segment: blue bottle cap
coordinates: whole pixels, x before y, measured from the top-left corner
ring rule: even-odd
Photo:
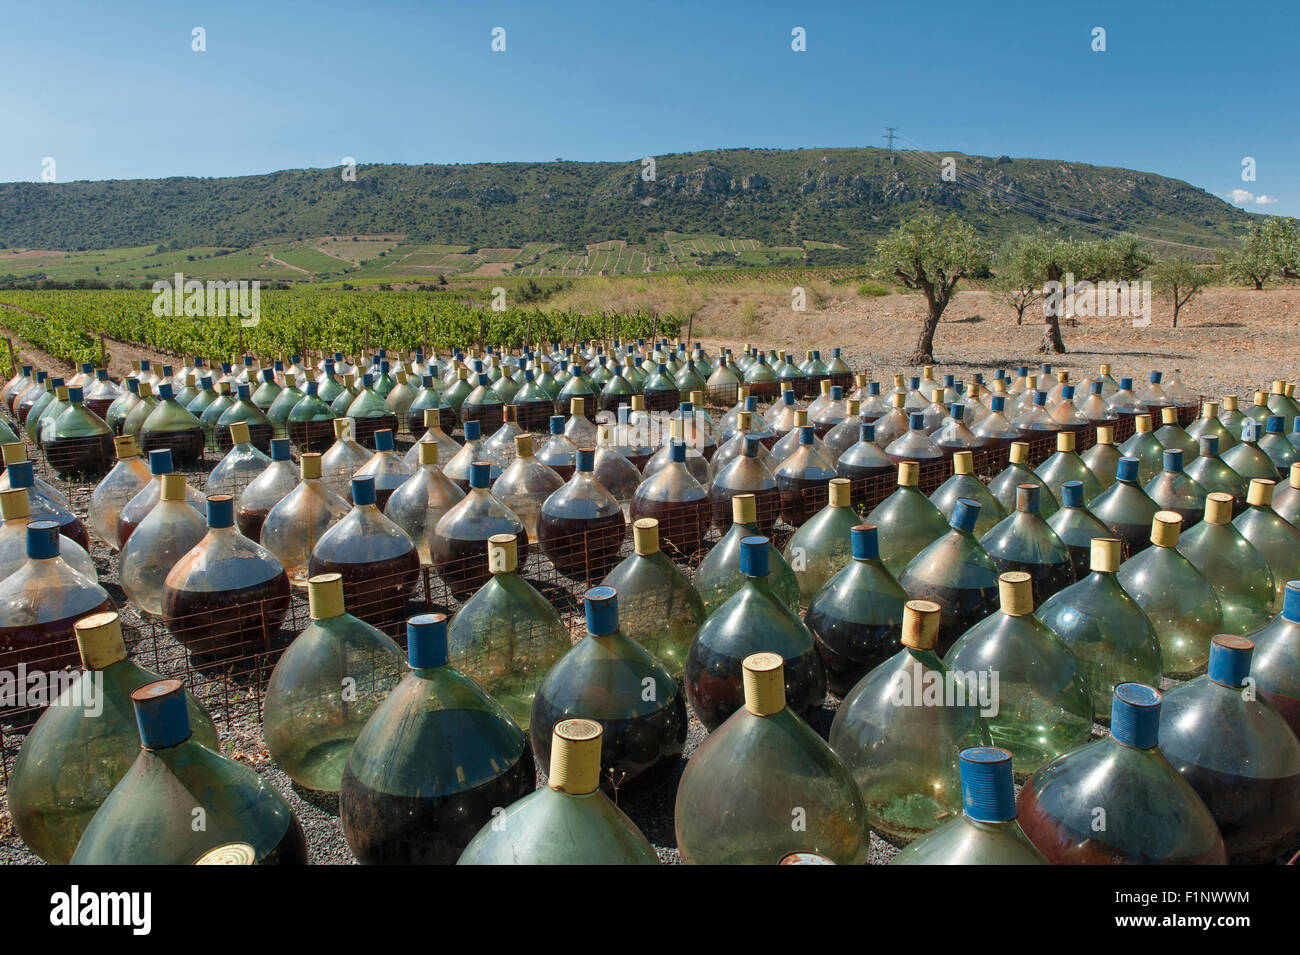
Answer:
[[[681,416],[684,417],[687,415],[693,414],[693,406],[691,402],[681,402],[679,406],[679,411]]]
[[[182,681],[175,679],[166,679],[147,684],[133,691],[131,696],[142,745],[148,750],[157,750],[171,747],[183,742],[191,736],[190,720]]]
[[[65,385],[64,378],[56,376],[49,379],[51,388],[56,389]]]
[[[1103,383],[1099,380],[1091,382],[1090,389],[1090,393],[1096,395],[1101,395]]]
[[[1158,690],[1142,684],[1129,682],[1115,686],[1111,720],[1111,732],[1116,741],[1133,748],[1144,749],[1154,748],[1158,742],[1158,733],[1162,695]]]
[[[1040,390],[1036,390],[1033,395],[1033,404],[1036,406],[1045,406],[1047,394],[1045,391]]]
[[[529,382],[535,381],[535,375],[533,369],[530,368],[525,370],[525,380]],[[432,376],[426,376],[426,386],[431,385]]]
[[[446,665],[448,661],[447,628],[447,616],[441,613],[426,613],[409,618],[407,624],[408,660],[411,669],[432,669]]]
[[[1173,472],[1181,472],[1183,469],[1183,452],[1181,449],[1174,448],[1163,450],[1163,470]]]
[[[1162,373],[1159,371],[1151,371],[1149,378],[1150,382],[1156,384],[1160,383],[1162,379]]]
[[[552,415],[549,420],[549,430],[552,435],[556,435],[563,434],[564,430],[564,417],[559,415]]]
[[[351,478],[351,489],[353,504],[360,506],[373,505],[376,500],[374,476],[369,475],[362,475]]]
[[[210,495],[206,500],[207,525],[211,528],[222,528],[234,526],[234,500],[232,495]]]
[[[30,376],[33,370],[33,366],[28,364],[22,364],[21,367],[23,376]]]
[[[1081,481],[1075,480],[1064,482],[1061,486],[1061,502],[1063,507],[1069,508],[1082,506],[1083,500],[1083,486]]]
[[[830,390],[830,396],[832,401],[837,401],[842,400],[843,394],[843,390],[842,386],[832,386]]]
[[[1284,599],[1282,616],[1290,622],[1300,623],[1300,580],[1287,581],[1284,591]]]
[[[250,396],[250,391],[248,383],[242,383],[237,386],[237,397],[241,400],[247,400]]]
[[[82,362],[81,365],[81,371],[83,374],[87,374],[91,373],[94,369],[93,364],[88,362]]]
[[[150,369],[152,363],[148,360],[142,360],[140,364],[142,371],[146,371]],[[251,359],[246,357],[245,362],[247,363],[251,363]]]
[[[684,463],[686,458],[685,451],[685,444],[681,440],[673,439],[670,448],[670,461],[677,463]]]
[[[795,402],[795,395],[793,391],[787,388],[782,395],[782,401],[785,406],[793,406]]]
[[[577,450],[575,461],[575,470],[581,472],[592,472],[594,469],[594,449],[588,448],[581,448]],[[673,453],[671,449],[669,454]],[[684,445],[682,449],[684,453]]]
[[[740,543],[740,571],[742,575],[749,577],[763,577],[768,575],[770,568],[769,538],[762,536],[749,536],[742,539]]]
[[[747,434],[744,439],[742,452],[745,457],[758,457],[759,451],[761,444],[761,439],[755,435]]]
[[[1131,390],[1132,388],[1133,382],[1131,377],[1122,377],[1120,380],[1120,390]]]
[[[589,589],[584,596],[584,603],[587,629],[590,634],[599,636],[614,633],[618,628],[618,610],[616,589],[608,586],[599,586]]]
[[[288,438],[275,438],[270,442],[271,458],[272,461],[290,461],[290,444]]]
[[[171,383],[164,382],[159,386],[157,394],[158,398],[163,401],[172,399],[174,397]],[[72,399],[72,393],[73,389],[69,389],[69,398]]]
[[[1021,512],[1033,514],[1039,513],[1040,505],[1040,485],[1027,483],[1017,485],[1016,492],[1016,509]]]
[[[812,426],[803,426],[799,428],[799,445],[812,445],[814,442],[814,430]]]
[[[977,821],[991,823],[1007,822],[1016,818],[1016,810],[1011,755],[1007,750],[996,747],[972,747],[959,752],[959,766],[965,815]]]
[[[924,429],[924,417],[923,413],[917,412],[913,412],[909,414],[909,425],[910,429],[919,431]]]
[[[488,488],[490,484],[490,479],[491,465],[487,462],[472,462],[470,466],[469,479],[469,484],[471,488]]]
[[[275,369],[263,369],[261,373],[261,377],[263,381],[268,383],[273,381]],[[277,360],[276,365],[277,366],[281,365]]]
[[[1023,377],[1027,376],[1029,370],[1028,366],[1022,366],[1017,366],[1016,371],[1018,377]]]
[[[173,469],[173,464],[172,453],[170,449],[156,449],[150,451],[150,470],[152,475],[160,475],[172,473]]]
[[[1257,441],[1259,437],[1259,426],[1258,422],[1252,419],[1247,419],[1242,425],[1240,440],[1244,443],[1252,443]]]
[[[1063,400],[1070,401],[1074,399],[1076,391],[1075,386],[1071,385],[1065,385],[1062,389],[1062,396]]]
[[[994,412],[1002,412],[1005,407],[1005,397],[1000,395],[996,395],[991,398],[990,403],[991,410]]]
[[[1271,434],[1284,434],[1284,419],[1278,415],[1269,415],[1266,420],[1266,433]]]
[[[874,423],[863,422],[860,426],[859,431],[859,441],[871,443],[875,442],[875,430]]]
[[[315,379],[308,381],[305,387],[305,393],[308,395],[314,396],[318,394],[319,387],[317,382]]]
[[[879,396],[880,392],[880,383],[876,381],[870,381],[867,386],[869,396]]]
[[[108,374],[106,369],[101,368],[96,370],[95,374],[98,381],[104,381],[108,380]]]
[[[981,504],[973,499],[959,498],[956,503],[949,523],[952,528],[965,532],[973,532],[979,516]]]
[[[1132,483],[1136,481],[1138,476],[1139,460],[1135,457],[1125,456],[1118,459],[1116,470],[1116,479],[1123,482]]]
[[[360,383],[363,390],[370,388],[373,383],[373,377],[367,372],[362,374]]]
[[[219,364],[223,373],[224,374],[228,374],[231,372],[232,368],[231,364],[227,362],[223,362]]]
[[[480,373],[477,378],[477,385],[486,388],[490,387],[490,380],[487,374],[483,373]]]
[[[36,379],[38,383],[44,383],[48,377],[48,373],[43,370],[36,371]]]
[[[26,527],[26,552],[28,557],[32,559],[47,559],[59,556],[59,526],[56,521],[48,520],[31,521]]]
[[[9,478],[10,487],[16,489],[34,487],[34,476],[33,461],[22,461],[8,465],[6,470]]]
[[[858,560],[871,560],[879,557],[878,532],[876,525],[864,524],[853,527],[850,533],[852,556]]]
[[[380,361],[380,368],[381,374],[388,374],[390,367],[389,362],[385,361]]]
[[[475,420],[465,422],[463,428],[466,441],[478,441],[481,437],[481,423]]]
[[[83,399],[83,389],[80,387],[68,387],[67,398],[70,403],[81,403]],[[164,384],[163,388],[170,390],[170,386]],[[169,397],[169,395],[165,395],[161,397]]]
[[[1052,373],[1052,364],[1047,362],[1040,362],[1040,374],[1046,375]]]
[[[960,403],[954,403],[949,406],[949,413],[952,418],[958,421],[964,420],[964,406]]]
[[[909,384],[908,386],[910,390],[915,390],[919,389],[920,381],[919,377],[914,376],[909,378]]]
[[[1220,438],[1216,435],[1202,435],[1199,438],[1201,456],[1214,457],[1218,457]],[[1300,416],[1296,419],[1300,422]]]
[[[942,375],[942,383],[945,388],[950,388],[954,386],[955,376],[951,374]]]
[[[394,441],[392,429],[382,429],[374,432],[376,450],[380,452],[387,451],[392,451],[394,448]],[[274,450],[274,440],[272,444]]]
[[[1207,674],[1210,680],[1228,687],[1238,688],[1244,685],[1249,674],[1254,642],[1244,636],[1227,634],[1218,634],[1213,639],[1210,651]]]

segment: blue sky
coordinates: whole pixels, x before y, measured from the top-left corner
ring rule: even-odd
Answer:
[[[1293,76],[1299,34],[1294,7],[1277,3],[954,2],[919,0],[898,3],[634,2],[344,2],[78,3],[8,3],[0,33],[0,181],[40,179],[43,158],[54,157],[58,180],[178,176],[226,176],[356,161],[405,163],[569,159],[630,160],[644,155],[733,146],[791,147],[881,145],[884,125],[897,126],[908,145],[934,151],[1057,158],[1128,167],[1182,178],[1253,211],[1300,215],[1299,86]],[[806,30],[806,52],[791,51],[792,28]],[[491,30],[505,27],[506,51],[493,53]],[[1091,50],[1093,27],[1105,28],[1106,52]],[[194,27],[206,30],[206,52],[191,50]],[[1255,180],[1242,181],[1243,158],[1255,159]]]

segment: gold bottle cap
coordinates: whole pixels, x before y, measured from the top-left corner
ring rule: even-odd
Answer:
[[[1037,390],[1038,375],[1029,375],[1026,379],[1026,390],[1031,392]]]
[[[1114,431],[1112,425],[1098,425],[1096,433],[1096,443],[1099,445],[1112,445],[1114,440]]]
[[[832,478],[829,483],[829,500],[830,506],[846,508],[850,506],[851,490],[851,481],[846,478]]]
[[[463,380],[467,380],[468,376],[468,368],[463,365],[457,369],[457,375],[458,379]]]
[[[1271,394],[1278,395],[1285,395],[1285,385],[1283,380],[1277,379],[1279,380],[1273,380],[1271,387]]]
[[[497,534],[489,537],[488,544],[489,572],[496,574],[515,572],[518,564],[517,553],[517,537],[512,534]]]
[[[742,432],[747,432],[752,429],[753,412],[747,411],[742,411],[737,414],[738,430]]]
[[[602,725],[594,720],[570,719],[557,723],[553,730],[552,748],[547,782],[550,788],[571,795],[585,795],[595,792],[599,785],[601,766],[601,749]]]
[[[300,477],[305,480],[312,479],[319,479],[321,476],[321,454],[317,452],[304,452],[301,457],[300,464]]]
[[[678,418],[670,420],[670,438],[680,440],[684,440],[684,424],[682,418]]]
[[[1300,489],[1300,461],[1292,463],[1290,467],[1289,485],[1294,488]]]
[[[31,516],[30,505],[27,488],[12,488],[0,492],[0,516],[4,521],[19,520],[25,520]]]
[[[252,845],[242,842],[233,842],[218,846],[206,852],[194,861],[193,865],[256,865],[256,850]]]
[[[1109,376],[1111,373],[1111,365],[1108,363],[1102,363],[1100,366],[1100,374],[1103,376]]]
[[[993,391],[996,396],[1001,396],[1005,397],[1008,389],[1007,382],[1005,379],[996,379],[993,383]]]
[[[1207,420],[1217,418],[1219,411],[1219,403],[1214,401],[1207,401],[1203,403],[1201,418]]]
[[[1135,431],[1138,433],[1150,433],[1152,423],[1150,414],[1138,414],[1135,418]]]
[[[1226,395],[1223,400],[1222,406],[1225,411],[1234,411],[1238,409],[1238,399],[1236,395]]]
[[[327,573],[310,577],[308,581],[309,615],[314,620],[330,619],[344,614],[344,596],[342,578],[340,573]]]
[[[139,451],[135,443],[134,437],[129,435],[114,437],[114,444],[117,457],[119,460],[128,459],[139,456]]]
[[[897,483],[899,487],[913,487],[917,486],[919,478],[919,464],[915,461],[904,461],[899,463]]]
[[[345,418],[335,418],[333,421],[333,428],[336,439],[342,439],[346,437],[349,431],[349,427],[351,419]]]
[[[570,412],[571,416],[585,416],[585,399],[581,397],[574,397],[570,399]]]
[[[127,659],[127,652],[125,647],[119,614],[113,611],[92,614],[77,620],[74,625],[74,631],[84,670],[90,671],[102,670],[113,664]]]
[[[867,375],[862,373],[858,373],[854,375],[855,388],[861,388],[867,385]]]
[[[152,387],[150,383],[146,382],[140,382],[138,389],[139,397],[143,399],[152,397]],[[60,400],[66,400],[67,395],[66,386],[59,386],[56,390],[56,397]]]
[[[533,456],[534,452],[532,438],[531,434],[523,433],[515,436],[514,442],[517,457],[522,458],[527,458]],[[436,463],[436,454],[435,452],[434,458],[432,463]],[[436,450],[436,445],[432,445]]]
[[[799,409],[794,412],[794,428],[800,428],[808,425],[808,420],[807,411],[803,409]]]
[[[440,416],[439,408],[425,408],[423,411],[423,423],[424,427],[429,428],[439,424]]]
[[[1070,453],[1075,452],[1076,444],[1076,436],[1074,432],[1070,431],[1063,431],[1057,433],[1057,452]]]
[[[1117,572],[1121,559],[1121,540],[1113,538],[1093,538],[1091,542],[1090,555],[1090,570],[1110,573]]]
[[[848,416],[856,416],[860,414],[860,399],[850,398],[847,401]]]
[[[1266,406],[1268,395],[1262,391],[1256,391],[1254,394],[1254,404],[1257,406]]]
[[[942,404],[944,392],[941,388],[934,388],[931,393],[932,402],[938,404]]]
[[[1162,409],[1162,424],[1168,425],[1172,424],[1176,425],[1178,422],[1178,413],[1176,408],[1172,407],[1166,407]]]
[[[186,373],[185,383],[186,387],[192,389],[196,387],[197,383],[197,375],[193,372]]]
[[[24,444],[20,442],[11,442],[3,445],[0,449],[0,454],[6,467],[13,464],[26,462],[27,458],[26,448]]]
[[[973,473],[973,456],[972,452],[963,450],[954,453],[952,461],[954,475],[969,475]]]
[[[1293,382],[1288,382],[1285,386],[1285,395],[1288,397],[1293,397],[1295,392],[1296,384]]]
[[[829,379],[823,379],[820,384],[821,395],[828,396],[830,392],[831,384]]]
[[[756,523],[756,496],[751,493],[737,495],[732,498],[733,522],[742,525],[750,525]]]
[[[690,400],[693,406],[697,408],[702,408],[704,405],[704,392],[698,389],[690,391]]]
[[[891,395],[891,406],[895,409],[903,409],[905,402],[905,396],[896,392]]]
[[[186,482],[184,474],[172,473],[161,475],[161,499],[168,501],[184,501],[186,497]]]
[[[250,433],[248,424],[244,421],[238,421],[229,425],[229,430],[232,442],[236,445],[250,442]]]
[[[1064,370],[1058,373],[1058,382],[1061,384],[1069,384],[1069,372]]]
[[[1232,518],[1233,495],[1223,492],[1213,492],[1207,495],[1204,519],[1211,524],[1221,525],[1229,523]]]
[[[1266,507],[1271,506],[1276,481],[1265,479],[1255,478],[1250,480],[1247,499],[1248,504]]]
[[[903,388],[905,381],[905,376],[901,374],[895,374],[894,377],[894,384],[895,388]]]
[[[1175,547],[1178,542],[1182,519],[1178,513],[1170,511],[1159,511],[1153,518],[1150,541],[1157,546]]]
[[[644,395],[633,395],[631,399],[631,409],[634,411],[644,411],[645,409]]]
[[[1010,616],[1025,616],[1034,612],[1031,575],[1022,571],[1005,572],[999,576],[999,584],[1000,606],[1003,613]]]
[[[218,382],[216,386],[216,392],[220,395],[228,394],[231,390],[229,382]]]
[[[923,378],[926,380],[934,380],[934,365],[925,365],[923,368]]]
[[[1028,459],[1029,445],[1025,442],[1015,441],[1010,445],[1009,456],[1009,463],[1019,465],[1027,465]]]
[[[909,600],[905,604],[901,641],[902,645],[913,649],[930,650],[936,645],[940,621],[941,607],[936,603],[924,600]]]
[[[738,399],[741,403],[750,396],[751,390],[749,385],[740,385],[738,388]],[[633,407],[635,408],[635,401],[637,397],[642,397],[642,407],[643,409],[644,401],[643,396],[633,396],[634,403]]]
[[[659,521],[652,518],[642,518],[635,521],[633,525],[633,532],[635,553],[641,556],[649,556],[660,551],[659,538]]]
[[[742,661],[745,708],[755,716],[769,716],[780,712],[786,708],[783,658],[777,653],[763,652],[749,655]]]

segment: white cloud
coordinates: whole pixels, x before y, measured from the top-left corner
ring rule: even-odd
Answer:
[[[1277,198],[1271,197],[1264,194],[1257,196],[1248,190],[1238,188],[1231,190],[1230,196],[1233,203],[1237,205],[1245,205],[1249,204],[1264,205],[1273,204],[1279,201]]]

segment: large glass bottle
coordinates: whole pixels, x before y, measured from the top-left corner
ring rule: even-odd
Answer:
[[[132,691],[161,677],[128,660],[118,613],[110,611],[81,618],[74,626],[82,670],[71,674],[56,702],[45,710],[27,735],[12,769],[7,794],[8,806],[18,833],[29,848],[49,864],[68,863],[88,823],[118,781],[125,775],[140,752],[140,738],[129,696]],[[187,694],[187,703],[195,738],[213,750],[218,746],[217,731],[210,717],[194,697]]]
[[[515,437],[515,458],[495,481],[492,486],[492,494],[517,515],[523,522],[530,541],[536,541],[538,516],[542,505],[549,495],[564,485],[564,480],[555,470],[544,463],[533,454],[532,435],[522,434]]]
[[[296,401],[286,415],[283,427],[288,436],[300,453],[311,452],[323,452],[327,450],[334,436],[333,423],[335,416],[329,406],[320,396],[320,386],[315,380],[306,382],[302,398]],[[273,429],[278,421],[272,420]]]
[[[173,566],[203,539],[207,532],[206,524],[188,501],[186,481],[184,475],[172,473],[161,476],[161,496],[156,506],[151,509],[125,543],[119,556],[119,580],[128,598],[142,610],[154,616],[161,616],[164,581]]]
[[[1185,527],[1190,527],[1199,522],[1204,512],[1207,491],[1201,484],[1183,471],[1183,450],[1176,448],[1167,448],[1163,454],[1163,469],[1145,485],[1144,490],[1160,509],[1177,512],[1183,519]]]
[[[88,514],[92,529],[112,549],[118,549],[117,520],[122,508],[152,479],[149,468],[136,446],[133,437],[120,436],[114,439],[117,461],[113,468],[96,486],[91,496],[88,508]]]
[[[979,710],[990,705],[989,687],[977,687],[967,696],[965,684],[950,674],[934,650],[939,628],[939,605],[915,599],[906,603],[900,651],[863,677],[838,708],[830,733],[830,745],[851,771],[861,790],[871,828],[887,841],[900,846],[932,830],[962,810],[958,756],[963,749],[992,743]]]
[[[1300,459],[1300,452],[1285,437],[1283,416],[1271,415],[1266,421],[1264,434],[1259,440],[1259,449],[1267,455],[1281,476],[1285,476],[1293,463]]]
[[[1261,697],[1271,703],[1282,715],[1293,731],[1300,737],[1300,581],[1295,580],[1286,582],[1283,609],[1271,622],[1248,636],[1256,644],[1251,672]]]
[[[376,499],[377,506],[382,510],[386,507],[390,497],[416,470],[394,451],[394,435],[392,431],[382,429],[374,433],[375,451],[363,465],[354,472],[353,477],[370,476],[375,479]]]
[[[1082,482],[1069,481],[1060,485],[1061,508],[1048,520],[1048,525],[1066,547],[1072,561],[1075,580],[1082,579],[1088,572],[1093,539],[1111,537],[1111,531],[1084,506],[1084,494]]]
[[[630,512],[632,500],[640,483],[642,475],[635,465],[625,456],[623,448],[616,439],[616,425],[602,424],[598,427],[593,469],[594,478],[611,493],[620,504],[626,518]]]
[[[944,653],[961,634],[997,608],[999,570],[972,531],[978,522],[979,503],[968,499],[959,499],[949,522],[949,530],[920,551],[898,576],[899,583],[909,595],[934,603],[941,610],[940,627],[936,640],[939,653]]]
[[[263,525],[270,510],[292,492],[299,480],[299,468],[291,460],[288,438],[273,438],[271,444],[271,463],[257,475],[237,497],[236,520],[243,535],[254,541],[259,541]]]
[[[1027,442],[1017,441],[1010,445],[1008,464],[988,485],[988,489],[998,500],[1008,515],[1012,514],[1016,508],[1018,486],[1025,484],[1034,484],[1042,489],[1039,498],[1039,513],[1045,521],[1057,511],[1059,505],[1052,488],[1034,471],[1029,468],[1029,446]]]
[[[431,443],[416,443],[419,450],[419,466],[413,474],[405,479],[391,494],[383,510],[385,516],[403,530],[414,543],[422,565],[431,564],[433,532],[439,520],[465,496],[464,492],[437,468],[438,445]]]
[[[619,562],[619,554],[626,532],[626,522],[619,502],[593,478],[594,449],[578,449],[576,470],[567,483],[544,500],[538,516],[538,540],[542,550],[558,571],[566,577],[591,581],[603,578]]]
[[[251,768],[219,754],[191,732],[188,700],[180,680],[168,679],[142,685],[131,693],[141,745],[133,765],[104,801],[88,825],[71,860],[72,864],[110,865],[190,865],[212,848],[235,841],[248,844],[258,864],[307,864],[306,838],[288,804],[264,778]],[[195,820],[201,815],[204,824],[196,827]]]
[[[876,442],[876,433],[875,424],[863,423],[858,427],[858,440],[839,455],[835,463],[836,474],[856,482],[861,482],[894,472],[895,466]]]
[[[1123,683],[1115,688],[1110,735],[1065,754],[1038,770],[1020,791],[1017,801],[1019,825],[1051,864],[1225,864],[1224,843],[1213,818],[1201,798],[1157,747],[1162,697],[1158,690],[1136,683]]]
[[[329,488],[321,478],[321,457],[320,453],[304,452],[300,464],[300,482],[267,513],[260,532],[260,543],[280,561],[294,586],[306,586],[310,573],[308,567],[311,552],[323,534],[350,511],[349,504]]]
[[[899,651],[904,606],[910,596],[880,559],[877,530],[874,525],[860,524],[851,529],[850,536],[852,558],[847,565],[830,577],[811,599],[804,621],[814,637],[827,674],[827,685],[831,692],[843,698],[866,673]]]
[[[714,612],[743,585],[746,579],[740,571],[741,540],[753,536],[763,536],[756,511],[756,498],[751,494],[741,494],[732,499],[732,525],[722,538],[708,553],[695,573],[693,584],[703,600],[706,616]],[[797,613],[800,606],[799,580],[778,549],[769,543],[770,586],[786,607]]]
[[[305,392],[297,386],[296,380],[290,379],[287,385],[280,392],[266,411],[267,416],[273,426],[273,437],[290,438],[289,429],[289,417],[292,411],[306,396]]]
[[[65,479],[96,479],[107,473],[113,462],[113,434],[111,429],[96,415],[83,405],[81,388],[73,387],[67,390],[67,406],[57,413],[42,444],[46,459],[54,470]]]
[[[775,652],[785,660],[784,678],[790,705],[810,722],[819,714],[826,695],[826,673],[811,632],[797,614],[789,609],[775,593],[769,581],[768,538],[751,536],[741,541],[740,570],[746,583],[702,623],[687,655],[684,676],[686,694],[698,719],[712,731],[744,704],[742,661],[752,653]]]
[[[899,576],[913,558],[938,538],[946,533],[949,523],[938,509],[918,488],[919,466],[914,462],[904,462],[898,465],[898,489],[867,514],[865,522],[876,525],[879,529],[882,559],[891,572]]]
[[[1291,465],[1288,474],[1288,481],[1280,487],[1276,487],[1272,499],[1271,506],[1276,513],[1293,526],[1300,526],[1300,461]]]
[[[1233,497],[1233,514],[1239,514],[1246,508],[1247,483],[1220,458],[1219,451],[1220,447],[1218,437],[1211,435],[1202,435],[1198,440],[1200,453],[1195,459],[1185,464],[1185,473],[1196,481],[1208,492],[1223,492]]]
[[[248,425],[251,443],[265,453],[269,452],[270,442],[273,436],[273,428],[265,413],[252,402],[248,386],[244,384],[238,386],[236,401],[219,414],[213,432],[218,449],[224,452],[229,450],[234,443],[229,429],[232,424],[242,421]]]
[[[1033,599],[1037,604],[1075,581],[1074,560],[1066,545],[1039,513],[1040,487],[1032,484],[1023,484],[1017,487],[1016,510],[980,538],[980,543],[1000,572],[1023,571],[1029,573],[1033,582]]]
[[[355,425],[351,418],[336,418],[333,422],[335,440],[321,457],[322,478],[328,487],[339,496],[346,498],[350,491],[350,483],[355,472],[369,460],[371,454],[354,439]]]
[[[1078,481],[1083,485],[1084,501],[1091,501],[1103,488],[1096,476],[1075,449],[1077,434],[1072,431],[1063,431],[1057,434],[1056,446],[1057,450],[1035,469],[1035,474],[1042,480],[1059,502],[1061,485],[1069,481]]]
[[[33,516],[30,501],[31,490],[23,485],[0,491],[0,518],[4,519],[0,527],[0,581],[8,577],[27,563],[27,526],[34,520],[50,520],[48,516]],[[93,581],[98,581],[98,572],[94,560],[80,544],[65,535],[61,535],[60,546],[61,557],[70,567]],[[20,468],[30,468],[30,463],[23,463]]]
[[[524,730],[528,729],[533,698],[546,672],[570,647],[569,631],[551,604],[518,574],[517,541],[511,533],[489,537],[486,567],[491,577],[469,598],[451,622],[447,635],[451,665],[485,689]]]
[[[671,444],[668,464],[641,482],[631,502],[628,517],[634,521],[647,518],[657,520],[660,540],[677,553],[684,555],[694,554],[701,548],[710,523],[710,504],[705,487],[691,474],[686,465],[687,446],[682,440],[674,440]]]
[[[1075,659],[1063,640],[1035,616],[1031,576],[1022,570],[1003,573],[999,579],[1001,609],[970,628],[944,656],[945,667],[969,681],[985,675],[998,700],[997,712],[983,714],[993,741],[1011,752],[1021,773],[1028,775],[1046,762],[1090,740],[1093,718],[1093,702]]]
[[[1117,464],[1114,483],[1095,498],[1089,508],[1095,517],[1109,528],[1114,536],[1121,540],[1126,557],[1131,557],[1149,546],[1152,521],[1159,509],[1138,483],[1139,463],[1136,458],[1122,457]]]
[[[827,580],[851,560],[850,532],[859,522],[859,516],[851,504],[850,483],[846,478],[832,478],[829,483],[829,499],[827,504],[795,531],[783,552],[787,561],[794,570],[799,581],[801,602],[807,605]]]
[[[460,865],[658,865],[657,852],[632,821],[600,790],[602,727],[597,721],[576,719],[562,721],[554,727],[547,784],[510,805],[481,828],[456,862]]]
[[[1153,519],[1150,539],[1153,546],[1126,560],[1118,571],[1119,583],[1139,604],[1151,622],[1160,642],[1164,672],[1167,676],[1185,679],[1199,672],[1207,663],[1212,635],[1221,631],[1223,622],[1221,606],[1211,583],[1177,549],[1181,519],[1175,512],[1159,511]]]
[[[446,462],[452,460],[462,446],[448,435],[440,423],[439,415],[436,409],[428,408],[425,417],[425,431],[406,453],[404,458],[407,464],[415,468],[419,462],[419,445],[427,443],[435,444],[438,448],[437,461]]]
[[[310,623],[295,638],[277,662],[267,684],[263,710],[263,730],[267,748],[278,766],[299,786],[317,792],[337,793],[352,745],[371,716],[402,678],[405,654],[388,635],[345,611],[342,576],[336,573],[312,577],[308,584]]]
[[[1264,558],[1273,574],[1275,587],[1273,606],[1274,613],[1282,608],[1286,580],[1300,579],[1300,530],[1282,519],[1271,507],[1275,480],[1255,478],[1250,480],[1246,509],[1232,523],[1241,534]]]
[[[855,779],[834,751],[785,703],[788,680],[779,652],[758,652],[743,659],[744,703],[702,743],[688,764],[678,788],[674,817],[678,845],[686,864],[773,864],[792,851],[812,851],[843,865],[863,862],[869,841],[864,804]],[[792,815],[806,820],[806,827],[791,826]]]
[[[1209,436],[1217,437],[1219,441],[1219,449],[1225,451],[1236,443],[1237,439],[1233,432],[1219,420],[1220,404],[1216,401],[1208,401],[1203,404],[1200,417],[1186,429],[1188,435],[1199,442],[1200,437]]]
[[[1230,495],[1216,492],[1209,495],[1205,508],[1205,519],[1180,535],[1177,549],[1209,582],[1219,600],[1223,618],[1222,630],[1232,634],[1248,634],[1265,625],[1272,616],[1276,589],[1272,573],[1265,559],[1232,524],[1232,499]]]
[[[962,814],[905,847],[890,861],[890,865],[1044,865],[1046,860],[1027,838],[1017,822],[1011,752],[995,747],[970,747],[959,754],[963,810]]]
[[[527,559],[529,538],[522,520],[490,492],[490,465],[481,462],[471,466],[469,493],[446,512],[437,522],[430,545],[430,556],[439,575],[458,599],[464,600],[488,579],[487,564],[489,538],[497,534],[512,534],[516,535],[518,560],[522,565]]]
[[[567,719],[582,718],[600,722],[604,732],[600,785],[621,799],[648,792],[672,774],[684,747],[687,730],[685,702],[680,688],[663,664],[619,630],[617,596],[611,587],[596,587],[585,593],[587,635],[548,671],[537,691],[530,719],[530,732],[535,758],[549,763],[553,727]]]
[[[990,412],[974,425],[971,432],[989,448],[1007,447],[1024,436],[1022,431],[1011,424],[1005,413],[1006,396],[998,394],[992,396],[989,401]]]
[[[708,491],[712,524],[724,533],[731,526],[732,500],[739,494],[751,494],[755,497],[759,518],[759,526],[769,535],[781,508],[781,496],[774,475],[763,459],[765,452],[759,436],[741,433],[737,435],[742,442],[742,453],[732,458],[715,476]]]
[[[1113,443],[1114,427],[1108,424],[1098,425],[1096,432],[1096,443],[1085,451],[1080,456],[1093,474],[1102,490],[1108,489],[1114,482],[1114,477],[1121,454]]]
[[[172,451],[174,460],[180,464],[189,464],[199,460],[203,453],[205,438],[199,419],[178,402],[173,395],[172,386],[168,381],[158,387],[158,403],[144,420],[140,432],[140,447],[147,452],[156,448],[168,448]]]
[[[1250,675],[1253,641],[1238,635],[1219,634],[1212,644],[1207,674],[1167,692],[1160,713],[1159,748],[1203,800],[1221,832],[1230,864],[1260,864],[1272,862],[1294,848],[1300,829],[1300,742],[1276,709],[1268,701],[1258,698]]]
[[[382,430],[396,431],[398,424],[397,414],[387,405],[382,396],[376,391],[370,375],[362,375],[362,385],[357,395],[347,407],[346,416],[354,420],[354,432],[356,440],[364,446],[373,448],[375,432]]]
[[[1231,448],[1221,453],[1221,459],[1245,481],[1260,478],[1272,480],[1278,476],[1277,467],[1265,452],[1259,448],[1259,439],[1263,432],[1263,426],[1257,422],[1248,419],[1243,423],[1239,432],[1240,438],[1239,442]]]
[[[271,464],[271,458],[251,442],[247,422],[235,422],[230,429],[233,444],[209,474],[205,487],[209,494],[227,494],[237,497]]]

